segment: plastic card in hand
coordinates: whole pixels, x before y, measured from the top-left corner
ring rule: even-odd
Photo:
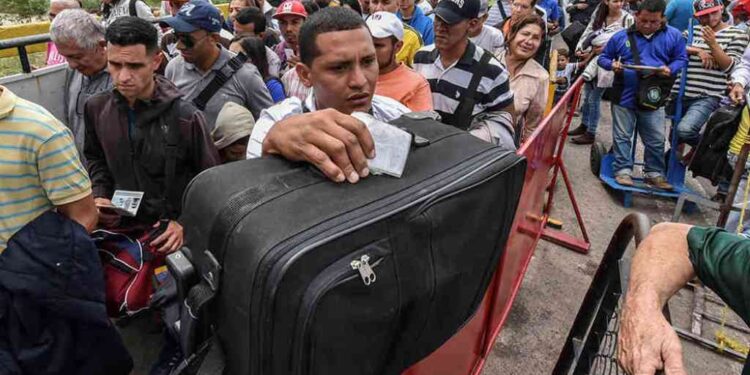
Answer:
[[[117,212],[124,216],[134,217],[137,213],[141,203],[144,193],[142,192],[136,191],[116,190],[111,200],[113,206],[120,209]]]
[[[375,150],[376,154],[375,159],[368,159],[368,166],[372,174],[384,174],[399,178],[401,177],[407,160],[411,145],[411,134],[392,125],[380,121],[366,113],[356,112],[351,115],[363,122],[368,128],[375,144]]]

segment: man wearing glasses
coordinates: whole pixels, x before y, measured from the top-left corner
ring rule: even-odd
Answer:
[[[105,31],[101,23],[82,9],[69,9],[58,13],[51,23],[50,34],[52,42],[56,45],[58,53],[68,60],[68,68],[64,88],[64,114],[63,121],[73,132],[76,148],[85,166],[86,161],[83,153],[85,133],[83,111],[86,101],[92,96],[112,89],[112,81],[107,70],[107,63]]]
[[[259,117],[260,111],[271,106],[273,102],[263,80],[255,67],[250,64],[236,63],[235,54],[220,45],[221,18],[219,10],[208,2],[200,0],[194,0],[182,6],[176,16],[165,19],[163,23],[173,28],[178,41],[177,45],[180,55],[169,62],[164,75],[175,84],[186,96],[186,100],[192,101],[204,111],[209,132],[213,129],[219,112],[226,102],[234,102],[248,108],[255,118]],[[224,83],[209,95],[203,94],[207,87],[216,85],[214,78],[218,75],[223,78]],[[207,98],[204,103],[200,103],[202,98]]]

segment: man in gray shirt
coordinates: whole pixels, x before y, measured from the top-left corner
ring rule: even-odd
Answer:
[[[203,110],[206,118],[208,132],[213,129],[219,112],[227,102],[234,102],[247,108],[257,120],[261,111],[273,105],[270,94],[256,67],[249,63],[243,64],[235,71],[228,63],[236,56],[218,43],[221,26],[220,10],[207,2],[200,0],[194,0],[181,7],[179,12],[173,17],[165,19],[163,23],[173,28],[178,41],[177,45],[180,55],[169,62],[164,75],[175,84],[186,95],[186,99],[194,101],[214,79],[218,71],[229,78],[207,101]]]
[[[71,130],[74,136],[75,144],[82,162],[86,163],[83,153],[85,131],[83,113],[84,105],[89,98],[95,95],[112,89],[112,81],[107,70],[107,63],[105,31],[101,23],[85,11],[81,9],[69,9],[61,12],[55,17],[51,25],[50,34],[52,41],[56,44],[59,53],[67,59],[69,65],[66,75],[64,98],[64,122]]]

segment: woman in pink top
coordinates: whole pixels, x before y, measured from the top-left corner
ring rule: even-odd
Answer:
[[[549,74],[534,58],[544,38],[544,21],[537,15],[533,14],[524,17],[511,27],[506,44],[506,53],[501,59],[508,69],[510,76],[510,86],[514,94],[514,102],[517,124],[516,129],[523,129],[522,141],[530,136],[542,120],[548,99]]]

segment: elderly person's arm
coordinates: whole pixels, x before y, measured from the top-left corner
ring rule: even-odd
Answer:
[[[649,235],[639,246],[633,259],[628,290],[623,312],[618,345],[618,359],[623,368],[630,374],[653,374],[658,369],[664,369],[667,374],[684,374],[681,345],[678,337],[662,313],[662,309],[669,299],[695,275],[688,254],[687,234],[691,227],[683,224],[666,223],[655,226]]]
[[[691,279],[696,276],[708,287],[717,293],[746,323],[750,320],[750,240],[742,236],[735,235],[718,228],[700,228],[682,224],[668,223],[655,226],[650,234],[639,247],[633,260],[630,282],[625,303],[618,347],[618,358],[625,369],[633,374],[653,373],[655,369],[664,368],[667,375],[674,374],[685,374],[679,340],[661,313],[661,309],[674,294]]]

